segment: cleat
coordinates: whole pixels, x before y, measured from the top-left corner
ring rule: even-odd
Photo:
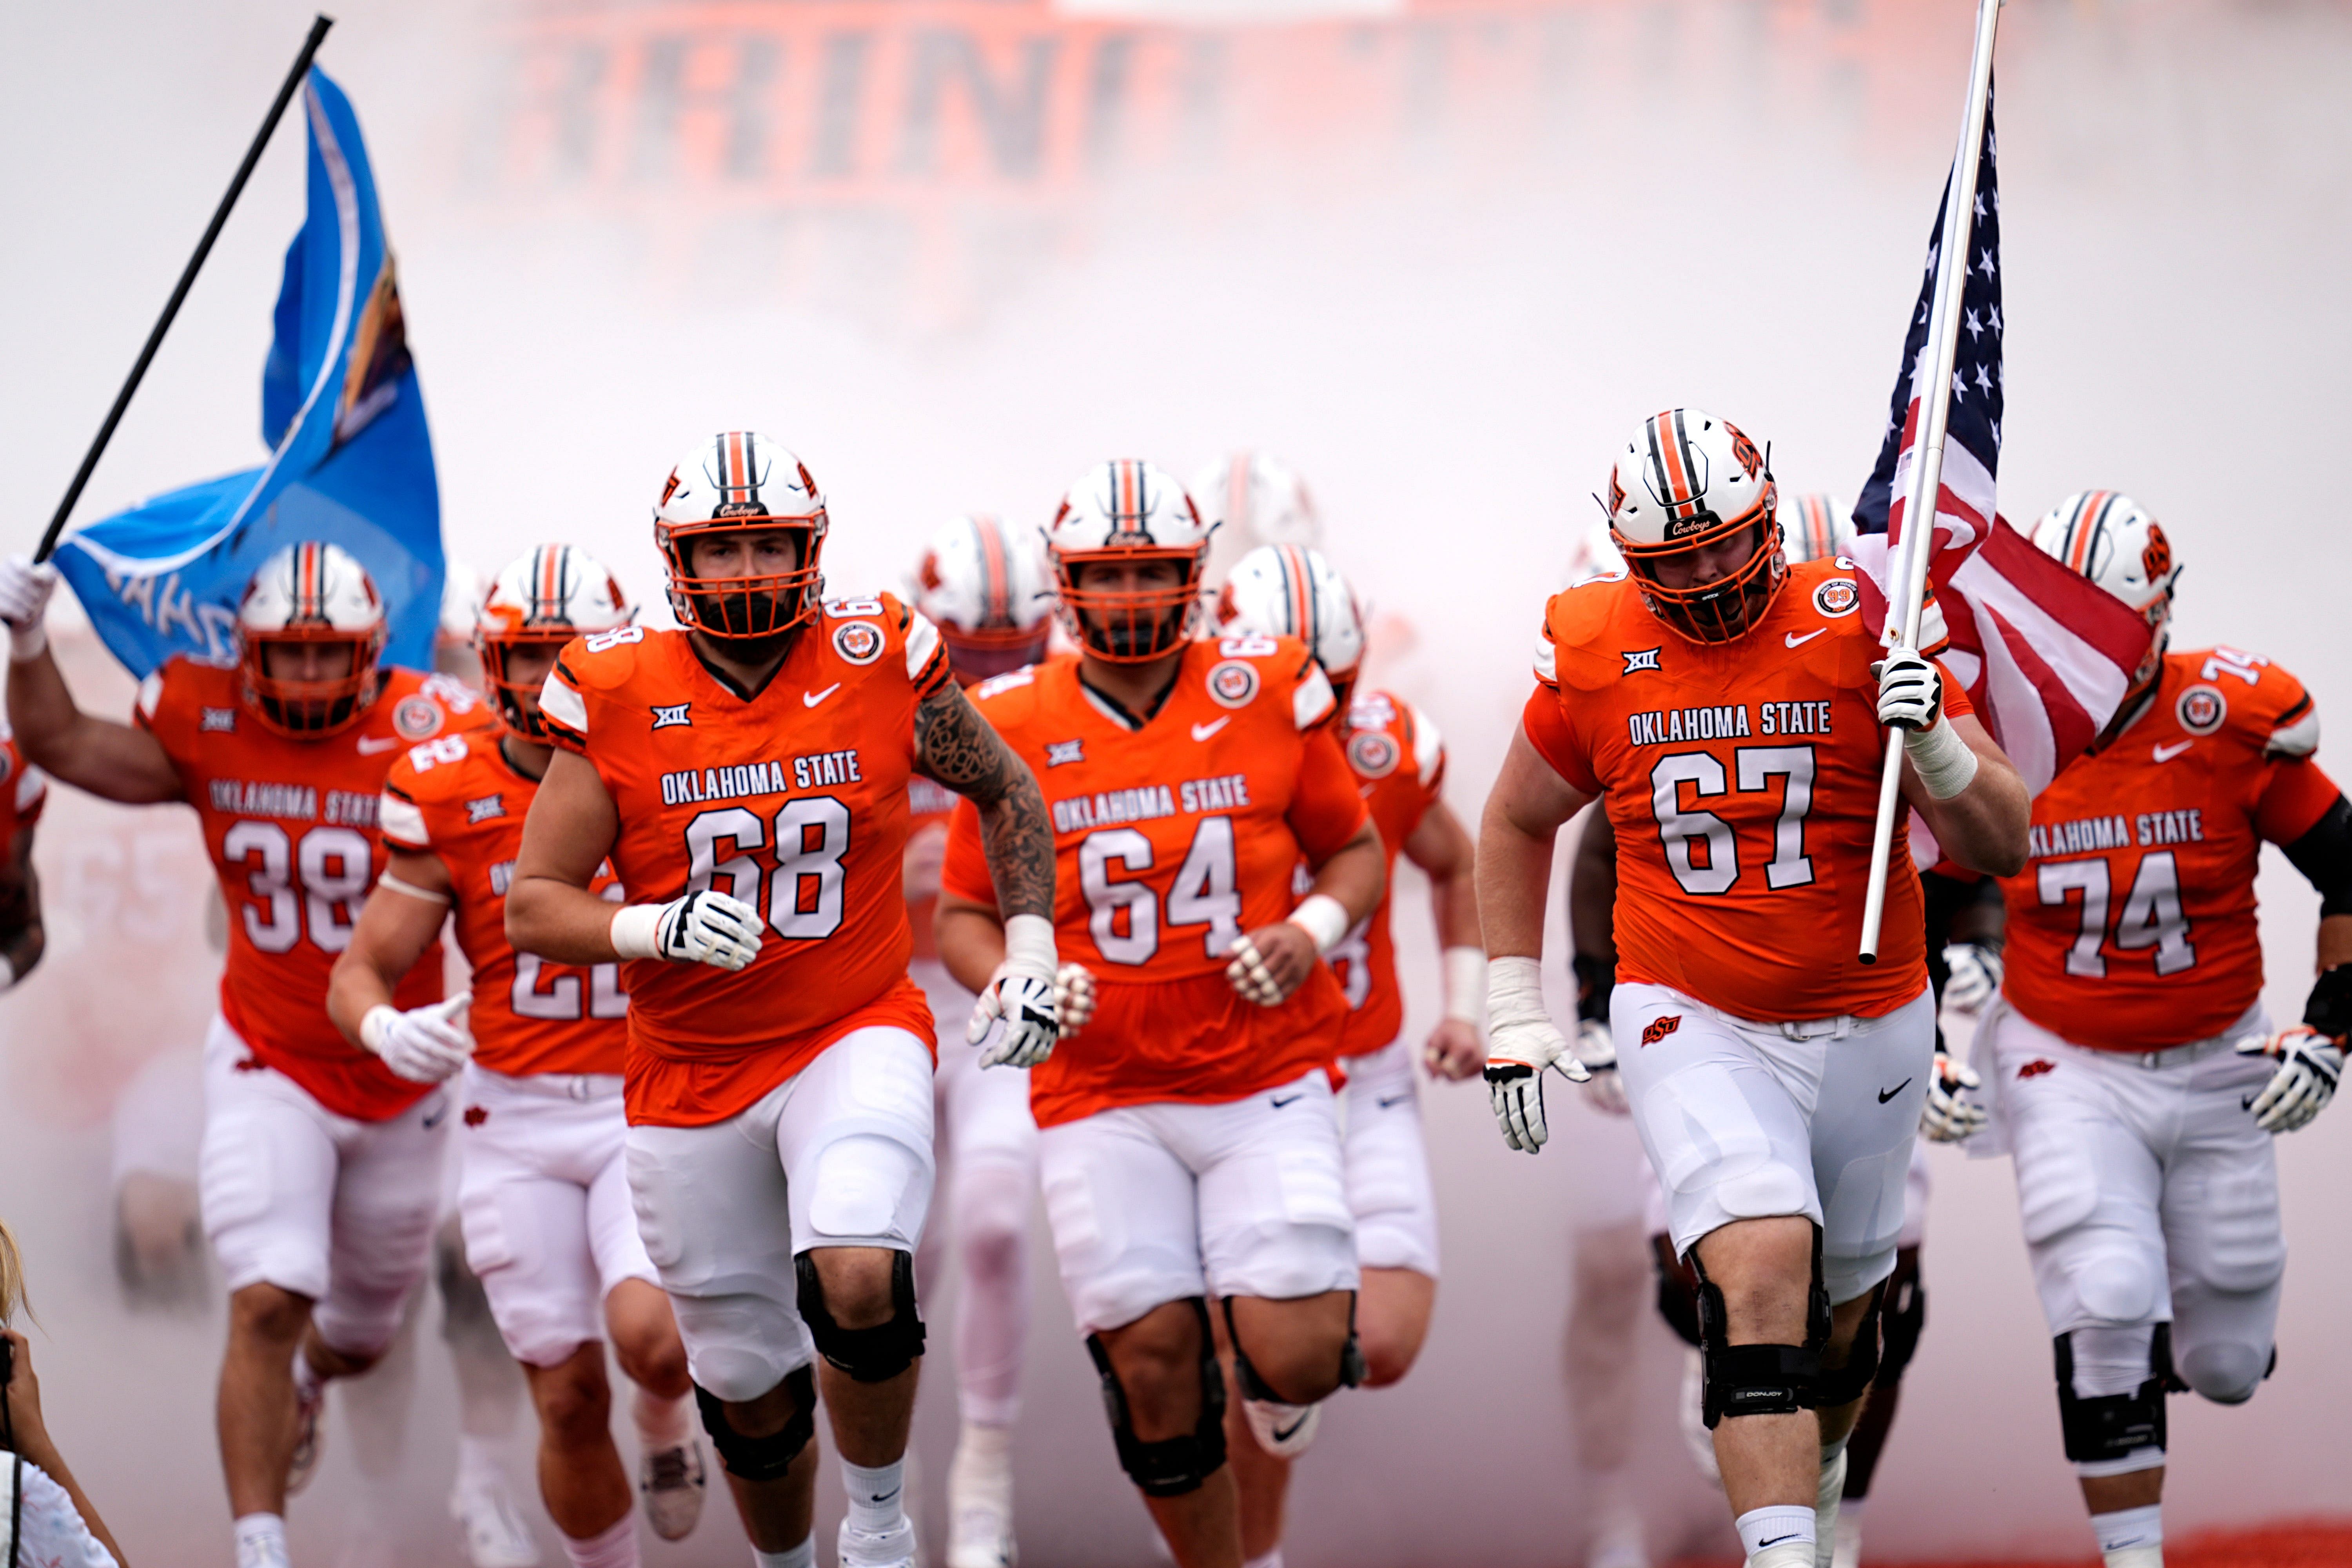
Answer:
[[[950,1467],[947,1489],[949,1536],[944,1568],[1013,1568],[1017,1555],[1012,1520],[1013,1480],[1009,1456],[1000,1429],[983,1429],[993,1442],[976,1442],[969,1436],[975,1428],[966,1427],[966,1439],[959,1443]]]
[[[696,1529],[707,1494],[707,1474],[698,1442],[690,1439],[685,1443],[644,1452],[640,1461],[639,1490],[646,1519],[660,1540],[682,1541]]]
[[[541,1561],[538,1546],[522,1521],[502,1477],[464,1482],[451,1490],[447,1509],[463,1533],[467,1558],[473,1568],[534,1568]]]
[[[299,1379],[296,1383],[296,1436],[288,1468],[285,1489],[289,1499],[301,1492],[315,1477],[323,1448],[324,1427],[322,1418],[326,1394],[325,1381],[313,1382],[306,1392]]]
[[[902,1517],[897,1526],[888,1531],[874,1532],[855,1529],[847,1520],[843,1521],[837,1539],[839,1568],[918,1568],[918,1551],[915,1531],[911,1521]]]

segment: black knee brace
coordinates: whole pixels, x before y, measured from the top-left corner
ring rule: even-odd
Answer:
[[[1226,1460],[1223,1429],[1224,1391],[1205,1300],[1192,1297],[1201,1341],[1201,1413],[1194,1431],[1187,1436],[1146,1442],[1136,1436],[1126,1396],[1099,1335],[1089,1335],[1086,1343],[1098,1371],[1119,1465],[1147,1497],[1175,1497],[1196,1491]]]
[[[1221,1298],[1238,1384],[1244,1399],[1289,1405],[1298,1403],[1273,1390],[1256,1372],[1244,1352],[1234,1318],[1233,1297]],[[1347,1389],[1362,1385],[1368,1372],[1355,1328],[1357,1294],[1350,1291],[1348,1335],[1341,1350],[1338,1385]]]
[[[697,1384],[694,1390],[698,1414],[725,1469],[733,1476],[756,1483],[782,1478],[814,1438],[816,1401],[812,1368],[803,1366],[787,1374],[782,1384],[789,1392],[796,1408],[783,1428],[765,1437],[742,1436],[730,1424],[721,1401]]]
[[[827,1363],[861,1383],[879,1383],[898,1375],[923,1354],[927,1333],[917,1307],[911,1254],[893,1252],[891,1287],[894,1316],[881,1324],[863,1329],[845,1329],[835,1321],[825,1304],[820,1276],[809,1252],[795,1258],[798,1308],[817,1350]]]
[[[1915,1270],[1906,1274],[1899,1270],[1896,1276],[1889,1280],[1884,1303],[1883,1350],[1874,1386],[1885,1391],[1895,1387],[1916,1352],[1924,1326],[1926,1314],[1924,1283]]]
[[[1694,1286],[1688,1271],[1674,1252],[1670,1236],[1661,1235],[1652,1237],[1656,1274],[1655,1305],[1659,1315],[1678,1336],[1692,1348],[1704,1347]]]
[[[1874,1288],[1844,1366],[1834,1370],[1822,1370],[1817,1388],[1817,1407],[1829,1410],[1858,1399],[1873,1385],[1882,1364],[1881,1328],[1885,1282]]]
[[[1721,1289],[1709,1281],[1695,1247],[1687,1259],[1698,1279],[1697,1305],[1703,1362],[1703,1420],[1710,1431],[1726,1416],[1792,1413],[1820,1405],[1821,1352],[1829,1338],[1830,1314],[1821,1262],[1821,1229],[1813,1227],[1811,1285],[1809,1292],[1807,1338],[1801,1346],[1766,1344],[1731,1345],[1728,1342],[1727,1310]]]
[[[2171,1372],[2168,1323],[2158,1323],[2152,1333],[2149,1376],[2131,1394],[2078,1397],[2073,1387],[2074,1361],[2070,1333],[2060,1334],[2053,1340],[2055,1370],[2065,1456],[2073,1462],[2084,1463],[2120,1459],[2147,1447],[2167,1447],[2168,1427],[2165,1394]]]

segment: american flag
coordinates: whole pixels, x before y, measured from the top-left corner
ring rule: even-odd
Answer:
[[[1854,510],[1856,562],[1864,569],[1864,614],[1885,622],[1927,395],[1945,396],[1950,405],[1928,578],[1949,644],[1942,662],[1967,689],[1980,719],[2036,794],[2094,739],[2121,704],[2132,673],[2149,647],[2151,628],[2127,606],[2038,550],[1996,512],[1996,483],[2005,388],[1996,136],[1989,105],[1975,190],[1953,371],[1948,386],[1932,387],[1927,352],[1938,262],[1943,254],[1945,203],[1940,200],[1881,452]]]

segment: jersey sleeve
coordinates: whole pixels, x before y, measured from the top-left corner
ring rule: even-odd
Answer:
[[[947,844],[941,875],[941,891],[986,907],[995,907],[996,896],[982,840],[977,809],[969,799],[959,798],[950,816]]]
[[[1325,722],[1337,710],[1336,695],[1321,665],[1309,654],[1298,674],[1293,694],[1293,719],[1297,728],[1304,732]]]
[[[908,678],[917,703],[924,702],[941,689],[953,677],[945,644],[933,623],[919,612],[900,604],[899,609]]]
[[[2306,757],[2286,761],[2274,766],[2256,805],[2255,818],[2258,832],[2263,839],[2284,847],[2298,841],[2314,827],[2343,792],[2315,762]]]
[[[1977,711],[1964,686],[1940,658],[1930,656],[1939,673],[1942,684],[1944,709],[1947,717],[1972,715]]]
[[[1337,737],[1327,726],[1309,730],[1304,740],[1297,785],[1286,818],[1310,864],[1319,866],[1346,845],[1360,828],[1369,816],[1353,770],[1349,766]]]
[[[584,643],[577,641],[566,646],[543,685],[541,695],[541,714],[551,743],[583,756],[588,751],[589,716],[587,703],[569,662],[579,658]]]
[[[14,806],[19,827],[30,827],[38,821],[47,799],[47,776],[37,768],[20,763],[14,788]]]
[[[1433,803],[1441,794],[1447,761],[1447,755],[1440,731],[1419,708],[1409,708],[1412,728],[1412,757],[1417,779],[1428,800]]]
[[[429,824],[418,799],[418,777],[413,756],[404,754],[395,761],[387,773],[380,796],[378,822],[379,836],[389,851],[424,854],[434,849]]]
[[[1564,781],[1581,794],[1597,797],[1603,790],[1591,765],[1590,757],[1568,716],[1556,687],[1539,684],[1522,710],[1522,727],[1532,747]]]

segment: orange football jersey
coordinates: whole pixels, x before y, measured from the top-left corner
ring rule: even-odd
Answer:
[[[2169,654],[2148,707],[2105,748],[2079,756],[2034,800],[2028,868],[2002,882],[2007,915],[2005,996],[2023,1016],[2071,1042],[2095,1048],[2147,1051],[2218,1036],[2256,1001],[2263,983],[2254,884],[2262,841],[2289,844],[2314,827],[2340,792],[2313,761],[2319,726],[2312,700],[2295,678],[2260,657],[2222,647]]]
[[[1921,893],[1899,821],[1890,865],[1879,963],[1856,961],[1885,744],[1871,668],[1883,648],[1866,623],[1852,566],[1826,560],[1795,565],[1772,605],[1741,638],[1721,645],[1681,638],[1644,606],[1634,581],[1621,574],[1574,586],[1550,599],[1536,666],[1539,686],[1522,716],[1531,743],[1573,788],[1605,798],[1619,848],[1614,910],[1619,980],[1663,984],[1737,1017],[1769,1022],[1885,1015],[1926,988]],[[1947,712],[1973,711],[1959,683],[1944,675]]]
[[[446,677],[388,668],[380,695],[353,725],[320,740],[297,740],[267,728],[244,705],[242,671],[179,657],[141,684],[135,721],[158,739],[179,774],[183,798],[196,808],[228,913],[229,945],[220,989],[223,1015],[259,1062],[287,1074],[333,1113],[372,1121],[394,1115],[431,1089],[393,1075],[377,1058],[349,1043],[325,1013],[329,975],[384,863],[377,831],[381,788],[390,766],[408,745],[493,724],[492,713],[473,692]],[[395,990],[394,1004],[404,1009],[428,1005],[443,995],[443,954],[436,941]]]
[[[18,835],[36,825],[47,803],[47,776],[26,763],[5,721],[0,719],[0,857],[13,863]]]
[[[1384,845],[1392,890],[1397,853],[1441,794],[1446,755],[1435,727],[1401,698],[1375,690],[1355,694],[1342,722],[1341,747]],[[1397,976],[1391,918],[1392,897],[1385,895],[1371,915],[1354,928],[1327,955],[1351,1010],[1343,1034],[1342,1055],[1354,1056],[1383,1048],[1396,1039],[1403,1026],[1403,1004]]]
[[[1098,982],[1096,1017],[1030,1074],[1036,1121],[1046,1127],[1122,1104],[1234,1100],[1336,1062],[1347,1004],[1325,965],[1280,1007],[1261,1008],[1237,994],[1223,975],[1234,938],[1288,914],[1292,869],[1301,858],[1318,863],[1340,848],[1363,825],[1367,813],[1328,719],[1335,704],[1328,680],[1298,641],[1251,636],[1190,644],[1171,692],[1139,729],[1132,729],[1081,682],[1077,657],[1066,656],[982,683],[971,693],[981,711],[1036,773],[1052,817],[1057,848],[1056,937],[1060,959],[1084,964]],[[975,808],[961,803],[952,817],[943,886],[965,900],[994,905]]]
[[[472,969],[472,999],[467,1011],[478,1066],[504,1075],[622,1073],[628,998],[620,986],[617,964],[600,964],[585,970],[517,952],[506,938],[504,902],[537,782],[516,771],[501,752],[499,731],[448,735],[411,747],[395,762],[385,780],[379,816],[380,833],[390,848],[437,856],[451,877],[457,939]],[[621,892],[608,868],[594,882],[593,889],[617,901]]]
[[[844,1035],[866,1025],[896,1025],[930,1039],[929,1007],[907,976],[911,938],[901,881],[917,705],[950,679],[943,647],[931,624],[888,596],[828,602],[761,692],[744,699],[704,667],[685,632],[632,626],[568,644],[541,697],[551,738],[593,763],[619,811],[620,831],[610,858],[632,903],[665,902],[689,891],[714,888],[762,911],[769,926],[755,962],[734,974],[707,965],[640,959],[623,968],[629,997],[627,1113],[635,1123],[702,1126],[740,1113]]]

